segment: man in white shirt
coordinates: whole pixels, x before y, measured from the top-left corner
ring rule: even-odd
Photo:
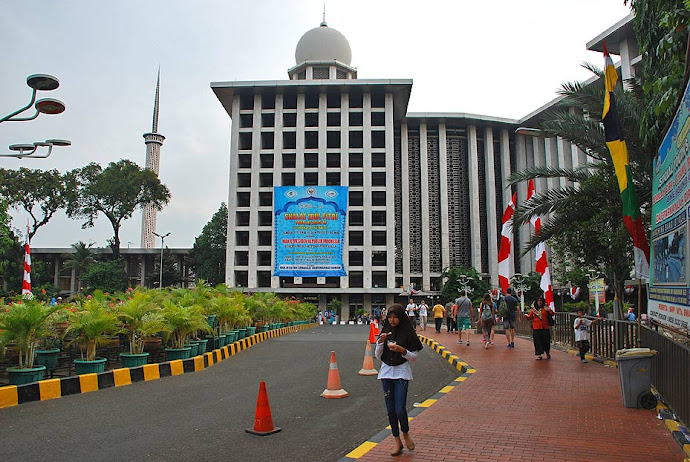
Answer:
[[[417,326],[416,321],[416,313],[418,309],[417,305],[414,303],[413,299],[410,299],[408,304],[406,307],[406,312],[407,314],[410,319],[410,321],[415,328],[415,331]]]
[[[426,304],[425,300],[422,300],[420,306],[419,304],[418,310],[420,325],[423,331],[427,330],[426,329],[427,322],[428,318],[428,307]]]

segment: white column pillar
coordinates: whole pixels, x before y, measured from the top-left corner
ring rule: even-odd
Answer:
[[[508,130],[501,130],[501,137],[500,149],[501,161],[501,169],[503,206],[504,210],[509,204],[512,197],[511,187],[507,187],[507,180],[511,174],[510,149],[510,135]],[[514,272],[514,256],[516,252],[516,243],[514,242],[510,255],[509,260],[510,275]]]
[[[341,119],[341,156],[340,163],[341,185],[349,185],[349,175],[348,177],[349,168],[349,96],[346,92],[341,95],[341,107],[340,111]],[[349,267],[349,248],[351,244],[349,241],[349,217],[347,217],[345,227],[345,237],[347,245],[344,247],[343,256],[343,263],[346,269]],[[340,285],[341,289],[345,289],[349,288],[349,276],[340,276]],[[344,308],[347,305],[343,303]]]
[[[386,237],[387,261],[386,265],[387,277],[386,287],[391,288],[396,287],[395,280],[395,232],[396,226],[395,219],[395,210],[394,165],[395,161],[394,152],[394,131],[393,108],[393,97],[392,93],[385,93],[385,126],[386,152],[385,156],[386,160],[386,208],[387,212],[386,221]]]
[[[442,262],[441,267],[444,268],[450,266],[449,210],[449,201],[448,197],[449,187],[447,179],[448,177],[447,137],[446,124],[439,124],[439,170],[440,208],[441,228],[440,232],[441,238],[441,254]]]
[[[544,138],[534,136],[532,139],[534,162],[534,167],[546,167],[546,153],[544,141]],[[537,191],[544,192],[548,187],[548,182],[546,178],[537,179],[536,184]]]
[[[558,142],[557,138],[553,137],[549,137],[544,139],[545,149],[545,165],[550,168],[556,168],[559,166],[558,159]],[[547,185],[549,189],[557,189],[560,185],[560,180],[557,178],[548,178],[547,181]]]
[[[404,287],[408,287],[410,283],[410,269],[411,265],[410,258],[410,219],[409,182],[404,180],[410,178],[409,173],[409,155],[408,132],[408,128],[407,124],[401,124],[401,173],[403,180],[401,184],[402,206],[402,233],[403,253],[402,257],[403,275],[403,283]]]
[[[259,221],[258,217],[259,205],[259,174],[261,166],[260,158],[261,140],[261,96],[257,94],[254,97],[253,112],[252,135],[252,178],[250,190],[250,225],[248,255],[248,277],[247,288],[258,288],[257,271],[258,259],[257,255],[258,239],[258,231]]]
[[[234,272],[235,264],[235,213],[237,205],[236,199],[237,189],[238,154],[239,148],[239,131],[240,123],[239,121],[240,95],[235,95],[232,105],[232,118],[230,144],[229,188],[228,203],[228,216],[226,266],[226,284],[230,287],[235,287],[235,276]],[[142,276],[142,285],[145,285],[145,280]]]
[[[420,184],[421,216],[421,232],[422,262],[422,286],[425,291],[430,290],[430,266],[429,243],[429,225],[430,221],[429,206],[429,191],[427,178],[429,178],[428,163],[427,126],[425,122],[420,125],[420,175],[421,179]]]
[[[273,182],[273,187],[282,185],[282,179],[281,175],[282,171],[283,131],[283,95],[279,93],[275,95],[274,142],[274,159]],[[275,289],[280,287],[280,276],[273,276],[273,268],[275,264],[275,246],[271,246],[271,263],[272,267],[271,274],[271,288]],[[272,232],[275,233],[275,225]]]
[[[469,209],[470,215],[469,219],[470,225],[470,244],[471,266],[481,272],[481,244],[480,225],[479,202],[479,180],[477,139],[476,126],[470,124],[467,128],[468,140],[468,171],[469,193]]]
[[[516,135],[516,167],[518,171],[522,171],[527,168],[526,147],[526,140],[524,135]],[[532,232],[530,223],[527,223],[520,228],[520,240],[519,247],[516,246],[515,251],[517,255],[525,249]],[[527,275],[533,268],[533,253],[531,250],[520,259],[520,272]],[[525,201],[527,197],[527,182],[522,182],[518,184],[518,201]]]
[[[364,233],[364,241],[363,254],[364,258],[363,275],[363,286],[365,289],[373,287],[372,274],[372,245],[371,230],[372,224],[371,213],[371,189],[372,185],[371,176],[371,93],[364,93],[363,98],[363,188],[364,219],[363,221]]]
[[[494,160],[494,152],[493,131],[491,127],[486,127],[484,139],[485,171],[487,223],[488,253],[488,270],[492,287],[498,286],[498,248],[497,227],[496,204],[496,190]]]

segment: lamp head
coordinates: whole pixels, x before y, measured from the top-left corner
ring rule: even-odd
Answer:
[[[57,89],[59,86],[59,82],[57,78],[51,75],[45,74],[34,74],[27,77],[27,85],[31,88],[38,91],[51,91]]]
[[[35,107],[39,113],[50,114],[50,115],[59,114],[65,111],[65,105],[60,101],[56,99],[50,98],[44,98],[37,101],[36,100]]]

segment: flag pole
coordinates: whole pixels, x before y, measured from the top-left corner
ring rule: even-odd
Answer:
[[[637,280],[638,284],[638,290],[637,323],[637,348],[641,347],[641,291],[641,280],[638,276]]]

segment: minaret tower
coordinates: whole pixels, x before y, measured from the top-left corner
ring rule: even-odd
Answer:
[[[159,173],[160,153],[165,137],[158,133],[159,97],[160,79],[160,70],[159,68],[156,89],[153,116],[152,132],[143,134],[146,146],[146,163],[145,168],[153,171],[157,176]],[[155,240],[153,233],[156,229],[156,218],[157,210],[149,204],[144,206],[142,218],[141,248],[154,248]]]

